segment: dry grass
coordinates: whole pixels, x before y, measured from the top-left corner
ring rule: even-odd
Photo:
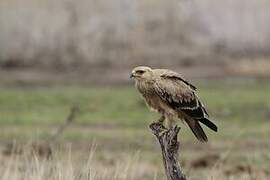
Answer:
[[[5,162],[0,166],[0,171],[2,175],[1,179],[6,180],[17,180],[21,179],[34,180],[45,180],[47,179],[56,180],[123,180],[156,179],[156,174],[154,173],[152,174],[152,178],[145,176],[151,168],[146,166],[142,163],[139,162],[139,152],[136,153],[127,157],[123,161],[119,160],[110,166],[103,165],[99,162],[95,156],[95,146],[91,147],[88,153],[81,154],[80,158],[76,157],[77,153],[73,154],[70,146],[66,148],[63,152],[55,152],[52,157],[48,159],[43,157],[36,154],[31,151],[30,152],[26,145],[23,151],[20,155],[16,153],[7,156],[1,155],[0,158],[1,162]]]
[[[1,180],[45,180],[49,179],[54,180],[164,180],[163,167],[157,165],[146,163],[145,158],[139,152],[131,153],[123,159],[120,158],[115,161],[107,162],[98,158],[95,145],[91,147],[88,152],[79,152],[82,154],[72,150],[71,145],[68,145],[62,152],[58,151],[54,152],[53,157],[49,159],[39,156],[28,149],[26,145],[22,154],[17,154],[15,153],[8,156],[0,155],[0,160],[3,164],[0,166]],[[226,163],[226,162],[233,151],[228,150],[228,152],[222,157],[203,167],[191,167],[185,166],[189,179],[196,180],[225,180],[229,179],[234,180],[268,180],[270,172],[257,169],[249,165],[231,165]],[[205,160],[209,161],[209,156],[205,156]]]

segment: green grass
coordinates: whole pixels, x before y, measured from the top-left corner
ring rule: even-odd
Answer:
[[[76,123],[86,125],[111,125],[135,127],[141,127],[146,125],[159,115],[149,112],[140,96],[133,87],[113,87],[109,88],[73,87],[59,87],[55,88],[0,88],[0,125],[43,125],[58,124],[65,120],[71,106],[76,105],[80,106],[81,112]],[[199,94],[208,108],[212,117],[218,121],[243,121],[246,123],[254,123],[267,121],[270,116],[270,85],[264,84],[248,84],[237,86],[234,84],[227,84],[227,85],[215,83],[216,84],[202,85],[199,88]]]
[[[93,128],[92,132],[97,127],[103,127],[109,130],[114,129],[114,134],[123,133],[123,128],[135,130],[130,132],[143,131],[139,134],[149,133],[145,129],[151,122],[159,117],[159,115],[149,111],[135,88],[127,86],[123,87],[64,87],[45,88],[47,87],[28,88],[18,88],[14,87],[4,88],[0,88],[0,123],[2,131],[2,137],[9,136],[10,132],[9,127],[18,127],[21,129],[25,128],[27,132],[27,137],[32,136],[28,129],[35,127],[40,132],[40,136],[44,137],[49,134],[45,127],[49,127],[61,124],[64,122],[72,106],[76,105],[80,107],[80,112],[76,118],[73,126]],[[270,109],[270,92],[270,85],[267,83],[242,83],[242,84],[218,82],[212,83],[199,84],[199,95],[208,108],[211,116],[219,126],[219,132],[216,138],[229,139],[236,136],[248,138],[256,138],[267,139],[270,135],[269,127]],[[77,129],[66,134],[67,138],[75,139],[82,136]],[[111,132],[98,134],[99,131],[91,135],[110,137]],[[183,128],[182,132],[189,138],[191,134],[187,128]],[[12,131],[14,135],[20,136],[20,132]],[[32,131],[32,134],[36,131]]]
[[[71,87],[64,86],[50,88],[42,87],[22,88],[12,87],[0,88],[0,142],[9,142],[13,139],[24,142],[45,139],[51,135],[57,126],[64,122],[72,106],[77,105],[81,110],[74,122],[62,135],[60,139],[61,144],[68,142],[73,142],[73,152],[83,158],[93,140],[98,146],[95,158],[101,166],[111,166],[111,162],[119,163],[131,154],[139,151],[141,159],[139,166],[144,165],[151,170],[146,172],[151,174],[161,167],[160,151],[153,136],[148,130],[147,126],[154,120],[158,118],[158,114],[149,111],[135,88],[129,86],[121,87]],[[205,155],[215,154],[226,159],[222,163],[222,172],[227,169],[237,168],[238,164],[251,165],[254,171],[263,171],[269,169],[270,107],[270,83],[244,83],[240,84],[224,82],[210,82],[198,85],[200,97],[208,108],[211,116],[220,129],[217,134],[206,129],[209,139],[208,145],[197,142],[189,129],[179,122],[182,128],[180,132],[181,146],[181,160],[185,162],[185,168],[191,177],[193,173],[192,161]],[[196,175],[203,174],[208,177],[214,165],[210,165],[196,171]],[[159,174],[164,174],[159,170]]]
[[[81,110],[80,117],[79,115],[77,124],[84,124],[97,125],[101,124],[114,125],[129,125],[136,126],[144,124],[144,120],[148,120],[152,119],[154,115],[149,113],[144,106],[135,90],[131,88],[89,88],[63,87],[61,88],[51,88],[53,89],[46,88],[28,89],[4,88],[0,89],[0,110],[1,118],[0,123],[3,125],[16,125],[20,124],[29,125],[37,124],[41,125],[48,124],[57,124],[62,122],[69,112],[70,107],[74,105],[80,106]]]

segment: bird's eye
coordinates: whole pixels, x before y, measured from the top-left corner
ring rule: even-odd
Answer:
[[[139,74],[143,74],[145,72],[141,70],[138,70],[137,73]]]

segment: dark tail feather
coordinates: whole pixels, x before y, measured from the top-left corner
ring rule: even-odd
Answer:
[[[198,119],[198,120],[212,130],[216,132],[218,131],[218,127],[212,122],[208,119],[206,118],[201,118],[203,119]]]
[[[206,135],[203,130],[198,121],[190,118],[184,120],[186,121],[186,122],[192,131],[193,133],[199,141],[203,142],[207,142],[208,140],[207,136]]]

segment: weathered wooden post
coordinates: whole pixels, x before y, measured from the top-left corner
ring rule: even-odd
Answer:
[[[178,141],[177,136],[181,128],[176,126],[170,129],[166,129],[161,123],[154,122],[149,126],[152,131],[153,134],[155,135],[159,142],[161,147],[163,159],[163,162],[167,179],[168,180],[186,180],[186,178],[182,171],[182,169],[179,162],[178,161],[178,155],[179,145],[180,143]]]

